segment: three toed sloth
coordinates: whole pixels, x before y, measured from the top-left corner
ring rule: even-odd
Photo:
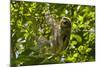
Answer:
[[[66,49],[68,47],[69,41],[70,40],[70,33],[71,33],[71,20],[68,18],[67,17],[62,17],[62,19],[58,22],[54,19],[53,16],[50,14],[50,12],[47,12],[45,13],[45,18],[48,25],[50,26],[50,29],[51,29],[51,34],[53,37],[51,40],[47,40],[44,38],[43,41],[41,41],[43,45],[43,43],[47,43],[50,44],[52,48],[52,52],[55,53],[55,54]],[[41,40],[41,37],[40,40]],[[44,42],[43,42],[44,41]]]

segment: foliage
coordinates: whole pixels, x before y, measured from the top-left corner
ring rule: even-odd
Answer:
[[[55,56],[50,53],[50,49],[48,47],[50,46],[41,46],[43,47],[40,49],[41,44],[38,44],[37,40],[36,42],[36,35],[40,36],[38,37],[44,36],[49,39],[53,36],[50,35],[50,31],[49,28],[50,28],[47,24],[45,19],[44,14],[48,9],[48,4],[46,3],[41,3],[23,2],[18,1],[16,2],[11,2],[10,8],[11,12],[11,63],[12,67],[14,67],[20,65],[29,65],[46,64],[64,63],[75,62],[85,62],[94,61],[95,59],[95,6],[78,5],[64,4],[50,4],[49,11],[50,9],[51,13],[55,18],[58,22],[63,16],[66,16],[70,18],[72,22],[72,30],[70,38],[70,43],[68,47],[68,50],[66,50]],[[65,55],[65,57],[63,58],[61,58],[61,54]],[[42,30],[46,32],[42,32],[41,28],[42,29],[44,29]],[[43,49],[42,52],[41,51],[42,48]]]

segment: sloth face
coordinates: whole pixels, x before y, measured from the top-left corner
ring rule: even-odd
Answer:
[[[65,17],[63,17],[61,21],[61,27],[71,27],[71,20],[69,18]]]

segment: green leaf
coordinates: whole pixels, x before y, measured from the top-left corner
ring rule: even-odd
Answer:
[[[77,41],[72,41],[71,44],[73,46],[77,44]]]
[[[76,53],[72,56],[76,58],[77,56],[78,58],[78,55],[80,54]]]

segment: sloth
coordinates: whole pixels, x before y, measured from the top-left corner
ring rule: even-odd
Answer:
[[[52,45],[53,48],[52,49],[54,53],[57,53],[64,50],[68,48],[69,40],[70,40],[71,26],[71,20],[67,17],[61,17],[63,18],[59,21],[56,21],[53,16],[51,16],[50,12],[46,12],[48,13],[45,13],[45,17],[48,25],[50,25],[53,38],[52,37],[52,41],[53,47]]]
[[[69,47],[68,46],[70,40],[71,28],[71,20],[69,18],[65,17],[64,16],[61,20],[61,38],[63,42],[63,48],[62,49],[64,50]]]

